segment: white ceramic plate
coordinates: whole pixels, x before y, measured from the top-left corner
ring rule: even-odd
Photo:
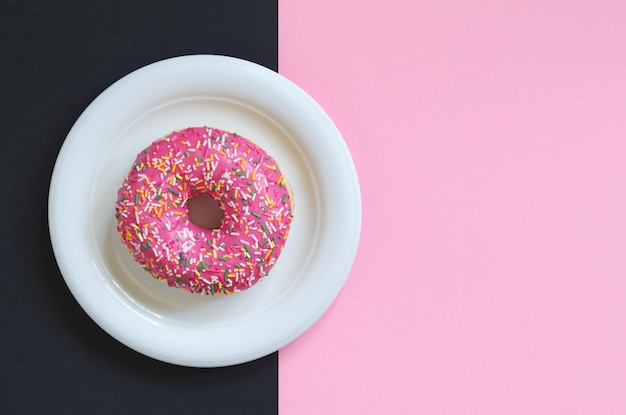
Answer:
[[[273,352],[297,338],[323,314],[338,294],[346,279],[356,254],[360,231],[361,209],[358,180],[348,149],[334,124],[318,104],[298,87],[277,73],[247,61],[220,56],[198,55],[170,59],[147,66],[124,77],[106,90],[84,111],[67,136],[54,168],[49,197],[49,220],[52,245],[62,274],[73,295],[92,319],[116,339],[143,354],[167,362],[186,366],[207,367],[223,366],[247,362]],[[153,279],[138,266],[122,246],[115,229],[114,212],[116,193],[137,154],[155,139],[179,128],[205,125],[236,132],[254,141],[274,156],[294,190],[294,221],[285,249],[268,277],[247,291],[227,296],[208,297],[186,293]]]

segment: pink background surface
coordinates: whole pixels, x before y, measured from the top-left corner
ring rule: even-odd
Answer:
[[[363,202],[362,238],[354,267],[338,300],[314,327],[279,353],[280,414],[626,414],[626,3],[579,1],[389,1],[283,0],[279,2],[279,71],[308,91],[334,119],[351,150],[360,179]]]

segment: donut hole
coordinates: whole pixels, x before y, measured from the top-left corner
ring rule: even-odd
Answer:
[[[221,226],[224,213],[222,209],[219,206],[217,201],[207,194],[199,194],[188,199],[187,203],[190,221],[197,226],[208,230],[219,229]]]

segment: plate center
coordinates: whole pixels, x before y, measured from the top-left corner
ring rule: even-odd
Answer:
[[[91,199],[92,235],[100,255],[102,273],[110,276],[109,287],[129,308],[151,320],[189,326],[214,327],[231,324],[248,319],[266,310],[286,295],[300,277],[316,243],[319,214],[316,208],[316,186],[305,159],[293,142],[291,137],[268,116],[243,104],[213,96],[205,96],[162,102],[149,111],[134,118],[112,141],[98,169]],[[165,282],[154,279],[137,264],[121,243],[114,224],[114,206],[117,191],[138,153],[157,138],[177,129],[204,125],[239,133],[268,151],[277,161],[295,191],[294,198],[298,206],[287,243],[270,274],[250,289],[227,296],[209,296],[191,293],[167,286]],[[208,195],[198,195],[188,200],[190,220],[197,225],[208,229],[219,228],[223,213],[217,203]]]
[[[187,204],[190,221],[196,225],[204,229],[209,230],[219,229],[222,224],[222,220],[224,212],[219,206],[217,201],[207,194],[198,194],[188,199]]]

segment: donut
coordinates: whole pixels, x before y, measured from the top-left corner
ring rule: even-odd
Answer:
[[[157,140],[138,154],[129,172],[118,191],[115,211],[116,227],[122,242],[138,264],[153,277],[166,282],[171,287],[177,287],[192,293],[208,294],[230,294],[248,289],[266,277],[275,264],[286,243],[292,220],[292,193],[276,162],[266,151],[240,135],[211,127],[190,127],[175,131]],[[189,200],[209,195],[222,213],[220,226],[213,229],[200,226],[190,219]]]

